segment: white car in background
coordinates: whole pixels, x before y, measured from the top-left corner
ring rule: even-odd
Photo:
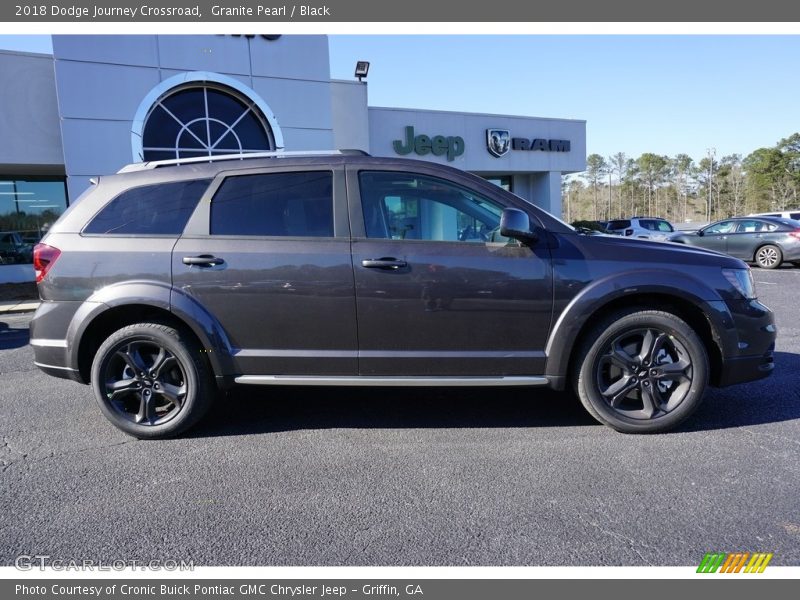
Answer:
[[[654,217],[632,217],[628,219],[617,219],[609,221],[606,227],[607,231],[613,234],[622,236],[659,241],[666,241],[673,235],[675,231],[672,225],[665,219]]]
[[[800,221],[800,209],[792,209],[794,210],[782,211],[778,211],[759,213],[754,213],[747,216],[762,217],[774,217],[778,218],[791,219],[796,221]]]

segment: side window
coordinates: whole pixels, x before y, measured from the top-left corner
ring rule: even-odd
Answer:
[[[639,221],[640,227],[647,230],[654,231],[656,230],[656,225],[655,221],[647,219],[640,219]]]
[[[735,228],[735,223],[732,221],[723,221],[707,228],[704,232],[706,234],[723,234],[732,233]]]
[[[609,222],[606,228],[607,230],[614,231],[625,229],[631,227],[631,220],[614,220]]]
[[[150,185],[129,189],[113,199],[98,213],[84,229],[82,233],[93,234],[180,235],[189,218],[209,184],[209,179]]]
[[[792,212],[794,213],[790,213],[789,216],[792,220],[800,220],[800,212]]]
[[[669,222],[661,220],[662,221],[656,221],[656,227],[658,231],[663,232],[674,232],[673,228]]]
[[[737,233],[754,233],[763,231],[767,229],[765,222],[754,220],[745,220],[738,223],[737,229]]]
[[[368,238],[404,239],[482,243],[493,240],[500,222],[502,206],[468,189],[438,178],[411,173],[364,171],[359,174],[362,206]]]
[[[332,175],[331,171],[312,171],[233,176],[226,178],[215,195],[211,204],[210,231],[212,235],[288,236],[297,237],[334,237],[333,218]]]

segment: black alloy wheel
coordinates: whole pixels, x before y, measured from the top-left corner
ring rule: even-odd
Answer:
[[[630,433],[650,433],[664,431],[675,426],[690,416],[699,406],[707,384],[709,369],[706,349],[696,332],[683,320],[674,314],[662,311],[628,309],[608,316],[586,335],[577,360],[573,383],[582,403],[589,413],[601,422],[619,431]]]
[[[596,386],[610,408],[629,418],[648,420],[665,415],[677,408],[686,397],[691,388],[693,369],[687,350],[674,336],[655,328],[646,328],[623,333],[606,344],[604,353],[600,355],[596,369]]]
[[[177,435],[195,424],[206,412],[214,397],[214,386],[208,362],[190,337],[170,326],[157,323],[139,323],[122,328],[113,334],[100,346],[93,361],[91,381],[101,411],[115,426],[138,438],[159,438]]]
[[[120,347],[106,363],[103,380],[109,405],[123,417],[137,424],[152,425],[163,424],[176,416],[182,408],[188,389],[186,377],[180,364],[172,353],[150,340],[132,340]]]

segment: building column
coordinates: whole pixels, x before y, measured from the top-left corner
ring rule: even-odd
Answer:
[[[557,217],[562,219],[561,190],[561,172],[544,172],[519,175],[514,175],[512,186],[514,193],[524,198],[533,204]]]

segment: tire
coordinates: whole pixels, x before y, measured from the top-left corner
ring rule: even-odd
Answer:
[[[91,373],[91,385],[101,411],[112,424],[126,433],[140,439],[156,439],[176,436],[196,424],[209,409],[215,396],[215,386],[209,364],[194,340],[171,326],[157,323],[136,323],[118,330],[103,342],[94,357]]]
[[[754,259],[757,265],[762,268],[769,269],[774,269],[779,267],[783,260],[782,253],[779,247],[769,244],[758,248],[755,254]]]
[[[610,315],[588,333],[580,348],[574,370],[573,384],[583,406],[598,421],[618,431],[626,433],[654,433],[669,430],[685,420],[699,407],[708,381],[709,367],[708,355],[702,341],[690,326],[674,314],[662,311],[629,309]]]

